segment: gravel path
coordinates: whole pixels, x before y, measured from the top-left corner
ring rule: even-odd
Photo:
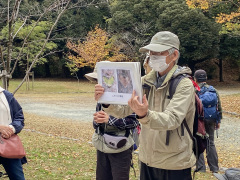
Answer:
[[[80,121],[91,122],[93,116],[92,116],[95,111],[96,102],[93,100],[89,100],[89,102],[85,103],[86,100],[74,100],[71,102],[60,101],[54,102],[56,101],[50,102],[46,102],[42,101],[40,102],[34,99],[28,98],[30,97],[21,96],[17,98],[18,102],[20,103],[22,107],[24,112],[31,113],[39,115],[48,116],[55,118],[61,118]]]
[[[40,102],[34,99],[30,98],[26,96],[19,96],[21,97],[17,97],[17,99],[23,108],[24,111],[30,113],[38,114],[39,115],[43,115],[60,118],[67,118],[72,120],[87,121],[92,121],[92,115],[95,111],[95,107],[96,103],[93,99],[81,99],[70,102],[61,101],[53,102],[46,101],[48,102],[40,101]],[[223,89],[218,89],[218,91],[220,95],[224,95],[235,94],[240,93],[240,89],[233,89],[229,90]]]
[[[215,135],[215,143],[217,150],[219,158],[219,166],[222,171],[226,169],[227,168],[233,167],[240,168],[240,136],[239,138],[240,132],[240,119],[235,117],[228,116],[224,116],[222,120],[220,129],[218,131],[218,139]]]

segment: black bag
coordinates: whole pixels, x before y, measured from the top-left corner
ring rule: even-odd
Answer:
[[[219,180],[240,180],[240,169],[238,168],[231,168],[227,169],[223,175],[218,173],[213,173],[214,176]]]

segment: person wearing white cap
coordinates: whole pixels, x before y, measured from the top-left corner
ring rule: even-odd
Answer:
[[[94,117],[93,124],[95,131],[92,138],[92,142],[94,146],[97,150],[97,156],[96,179],[99,180],[125,180],[129,179],[129,175],[132,158],[133,147],[135,142],[134,142],[132,133],[132,129],[136,128],[139,124],[136,118],[136,114],[134,113],[130,115],[123,118],[116,118],[108,114],[102,110],[102,106],[98,102],[96,109],[97,112],[92,116]],[[97,82],[97,70],[96,65],[92,73],[85,74],[85,77],[92,82]]]
[[[149,64],[150,58],[149,53],[146,53],[146,56],[143,63],[143,67],[145,71],[145,75],[149,73],[152,69]]]
[[[196,159],[193,150],[192,151],[193,144],[192,140],[188,133],[182,133],[183,129],[181,125],[184,119],[185,119],[192,133],[193,129],[193,124],[195,112],[195,90],[190,78],[184,78],[180,81],[172,98],[169,98],[169,87],[171,79],[182,74],[190,74],[192,73],[190,69],[186,67],[181,67],[177,65],[180,54],[179,49],[180,42],[178,36],[168,31],[162,31],[157,33],[153,36],[149,45],[140,48],[140,52],[149,53],[150,57],[149,65],[153,70],[142,78],[143,89],[144,95],[141,103],[133,91],[132,97],[128,102],[129,106],[113,105],[103,105],[103,110],[106,112],[119,117],[123,117],[134,112],[137,114],[137,118],[142,125],[142,129],[140,135],[140,141],[139,158],[141,162],[140,176],[140,180],[191,180],[191,168],[196,163]],[[98,100],[104,92],[104,88],[98,84],[95,87],[95,100]],[[169,140],[167,134],[170,130],[170,135]],[[147,92],[144,87],[149,87]]]

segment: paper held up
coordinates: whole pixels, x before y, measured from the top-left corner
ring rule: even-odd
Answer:
[[[128,101],[131,97],[134,89],[136,91],[136,95],[139,96],[139,101],[142,102],[142,97],[141,76],[141,67],[140,62],[116,62],[102,61],[97,63],[97,68],[98,82],[104,89],[104,93],[98,102],[100,103],[107,104],[116,104],[127,105]]]

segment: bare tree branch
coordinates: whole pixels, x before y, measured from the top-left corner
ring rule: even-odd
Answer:
[[[13,37],[13,40],[15,38],[18,33],[25,24],[27,20],[28,17],[26,17],[23,23],[19,29],[17,31]]]
[[[38,54],[36,55],[28,70],[27,71],[25,76],[22,81],[19,85],[14,91],[13,93],[14,95],[17,91],[22,85],[25,81],[29,73],[36,62],[39,58],[39,57],[46,45],[46,44],[48,41],[52,32],[54,27],[55,27],[63,13],[64,13],[69,4],[71,0],[68,0],[65,6],[62,10],[58,15],[48,34],[47,39],[46,38],[45,42],[42,47]]]
[[[12,76],[20,59],[22,53],[24,48],[27,43],[28,38],[34,29],[38,24],[42,18],[47,12],[51,12],[54,8],[58,8],[60,6],[64,4],[69,4],[69,0],[62,0],[63,3],[55,2],[50,6],[46,9],[45,10],[40,16],[37,21],[28,34],[24,39],[24,41],[20,51],[18,55],[18,57],[17,57],[11,72],[10,75]],[[65,7],[66,9],[66,6]]]
[[[44,58],[48,56],[59,52],[63,52],[63,50],[58,50],[60,51],[53,51],[46,54],[38,58],[39,59]]]
[[[14,66],[10,74],[11,76],[15,70],[16,67],[18,62],[19,61],[24,48],[27,42],[27,40],[30,35],[34,29],[40,21],[44,14],[42,14],[42,17],[41,15],[37,21],[28,34],[24,39],[24,41],[21,49],[16,60],[14,64]]]

